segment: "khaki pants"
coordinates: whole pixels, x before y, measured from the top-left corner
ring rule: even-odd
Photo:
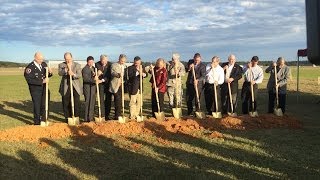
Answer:
[[[172,107],[181,107],[181,98],[183,95],[183,91],[182,93],[181,88],[178,87],[177,91],[178,89],[177,95],[179,96],[176,96],[176,88],[173,86],[168,86],[167,88],[167,92],[169,99],[169,105]],[[178,105],[177,103],[178,101]]]
[[[130,104],[129,102],[130,110],[130,119],[137,119],[135,118],[139,115],[141,103],[140,100],[140,91],[138,91],[136,95],[130,95]]]

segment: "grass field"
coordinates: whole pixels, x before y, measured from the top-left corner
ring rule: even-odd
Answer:
[[[296,94],[296,69],[292,66],[292,79],[289,83],[289,90],[287,104],[288,115],[296,117],[303,123],[303,129],[260,129],[243,131],[226,129],[221,131],[225,137],[213,139],[206,136],[200,136],[196,137],[169,133],[165,136],[161,136],[156,133],[152,136],[140,134],[127,137],[119,136],[106,137],[102,136],[96,136],[93,141],[85,138],[43,139],[50,146],[44,147],[37,143],[0,141],[0,179],[110,179],[138,179],[142,178],[159,179],[211,179],[216,178],[239,179],[264,179],[268,178],[283,179],[320,179],[320,157],[319,150],[320,124],[319,119],[320,113],[319,94],[320,86],[318,80],[320,76],[320,67],[300,67],[300,93]],[[32,123],[32,103],[28,88],[23,76],[23,70],[17,69],[0,69],[0,131],[20,126],[25,126]],[[50,80],[51,99],[50,106],[50,120],[58,122],[63,120],[61,102],[61,98],[58,92],[60,78],[56,73]],[[267,93],[265,89],[269,75],[265,74],[264,83],[259,87],[258,108],[259,113],[265,113],[267,109]],[[145,82],[145,102],[144,106],[146,114],[150,113],[150,87],[147,78]],[[167,116],[171,114],[171,109],[167,108],[165,110]],[[132,148],[132,144],[139,144],[140,149]],[[169,143],[165,144],[158,141],[159,137]],[[81,131],[91,131],[89,127]],[[127,107],[126,114],[130,113]],[[128,96],[125,103],[128,104]]]

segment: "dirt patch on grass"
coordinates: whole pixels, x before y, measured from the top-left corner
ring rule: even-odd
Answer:
[[[205,130],[210,130],[208,136],[212,138],[223,138],[223,134],[217,132],[226,129],[248,130],[253,129],[285,128],[296,129],[302,128],[302,123],[293,117],[289,116],[278,117],[270,114],[265,115],[261,115],[257,118],[253,118],[249,116],[229,117],[225,117],[221,119],[216,119],[208,118],[203,120],[187,118],[181,120],[177,120],[173,118],[168,118],[167,121],[158,121],[153,118],[141,123],[133,122],[129,122],[125,124],[120,124],[116,121],[110,121],[99,124],[93,122],[87,123],[83,123],[79,126],[71,127],[64,123],[55,123],[48,127],[44,127],[29,125],[0,131],[0,141],[18,141],[39,142],[39,140],[43,138],[56,139],[71,137],[79,138],[84,137],[91,137],[104,136],[109,137],[115,135],[125,136],[136,135],[156,135],[159,137],[158,141],[164,144],[170,143],[160,138],[162,134],[185,134],[193,136],[197,133],[201,132]],[[41,146],[46,146],[46,144],[41,144]]]

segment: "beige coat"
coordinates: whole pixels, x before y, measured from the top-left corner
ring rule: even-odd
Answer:
[[[117,93],[121,85],[121,77],[117,76],[122,73],[121,65],[118,63],[113,63],[111,66],[111,79],[109,87],[109,92],[113,93]],[[126,73],[124,72],[123,72],[124,74]],[[125,66],[124,64],[123,66]]]
[[[65,69],[67,69],[67,65],[65,62],[58,64],[58,72],[59,76],[63,76],[62,77],[60,85],[59,92],[63,97],[65,95],[69,87],[68,79],[70,78],[68,74],[66,73]],[[82,95],[82,85],[80,81],[81,76],[82,76],[80,64],[73,62],[71,68],[72,72],[76,75],[72,78],[74,80],[72,81],[74,89],[76,90],[79,95]]]

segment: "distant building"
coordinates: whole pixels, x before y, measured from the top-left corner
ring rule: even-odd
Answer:
[[[66,62],[63,60],[46,60],[46,62],[48,65],[49,66],[54,69],[58,69],[58,65],[61,63]],[[80,60],[74,60],[74,62],[76,62],[80,64],[81,66],[82,69],[86,64],[86,61]]]
[[[58,65],[61,63],[66,62],[63,60],[48,60],[44,61],[52,68],[54,69],[58,69]],[[80,64],[82,69],[87,63],[85,60],[74,60],[74,62],[76,62]],[[130,66],[134,63],[127,62],[129,63],[125,63],[126,66]]]

